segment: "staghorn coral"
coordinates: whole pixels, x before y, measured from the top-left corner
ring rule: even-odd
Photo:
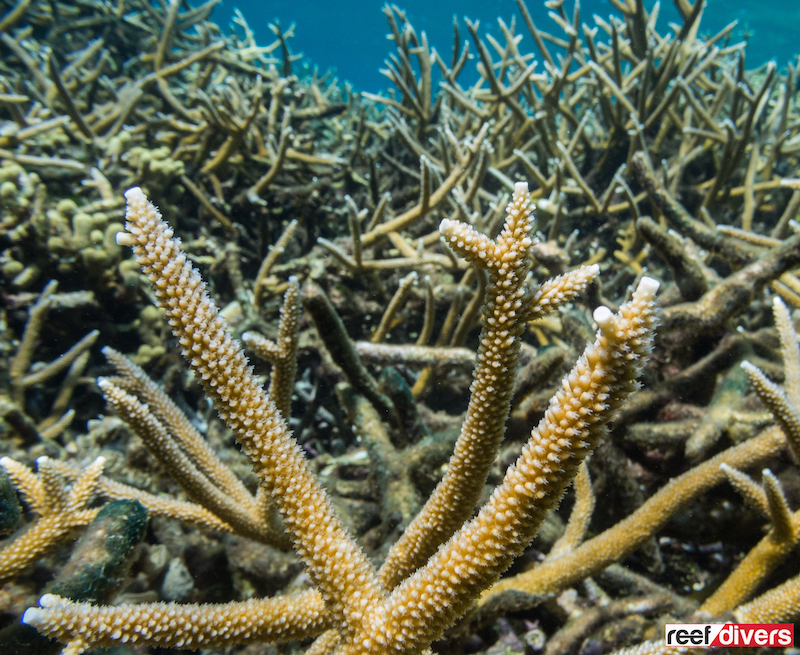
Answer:
[[[0,579],[6,580],[14,576],[37,560],[45,553],[65,541],[79,529],[89,524],[97,515],[99,509],[88,508],[103,469],[104,459],[99,457],[74,483],[69,490],[65,488],[47,457],[38,459],[39,475],[35,475],[16,461],[4,457],[0,462],[15,485],[38,518],[25,532],[0,551]]]
[[[615,316],[605,308],[594,313],[600,330],[596,344],[587,350],[551,406],[550,412],[533,434],[529,445],[479,516],[464,526],[432,560],[387,595],[367,559],[347,534],[322,491],[306,467],[274,404],[252,379],[243,356],[228,335],[196,272],[189,267],[170,231],[138,188],[128,192],[130,236],[122,241],[133,246],[145,271],[149,274],[185,352],[254,463],[266,490],[277,507],[337,626],[342,652],[370,651],[375,647],[415,652],[422,650],[467,608],[475,594],[506,568],[531,538],[548,505],[556,504],[578,463],[595,446],[607,419],[633,387],[639,361],[649,350],[653,318],[653,297],[658,283],[644,280],[631,301]],[[496,243],[459,225],[442,224],[443,234],[497,270],[496,275],[523,280],[515,269],[527,260],[524,248],[531,246],[527,186],[518,185],[501,240]],[[61,600],[45,597],[42,609],[29,611],[25,620],[55,635],[59,614],[72,624],[78,617]],[[483,356],[487,372],[476,375],[474,391],[480,404],[504,392],[488,387],[482,377],[497,369],[489,352]],[[518,307],[502,304],[485,329],[488,336],[495,327],[514,330]],[[80,653],[93,642],[87,629],[79,628],[68,639],[70,652]],[[100,627],[113,619],[96,618],[99,644],[123,636],[119,627],[110,635]],[[128,639],[147,638],[147,633],[133,632],[140,621],[124,619],[125,607],[120,615]],[[498,341],[494,357],[504,356],[515,340]],[[465,487],[470,474],[452,477],[451,487]],[[418,589],[437,589],[436,598],[421,597]],[[416,556],[403,553],[401,559],[410,560],[413,570]],[[512,286],[500,283],[498,289],[514,292]],[[476,468],[465,461],[465,472]],[[443,526],[451,534],[457,526]],[[469,411],[464,430],[470,429]]]

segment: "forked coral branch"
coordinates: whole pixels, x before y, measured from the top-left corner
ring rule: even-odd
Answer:
[[[278,619],[294,626],[287,636],[264,617],[264,641],[315,635],[323,623],[334,628],[321,643],[339,653],[423,653],[528,546],[547,510],[555,506],[586,456],[597,444],[610,417],[636,385],[636,377],[652,343],[657,282],[645,277],[616,315],[603,306],[594,311],[599,333],[564,381],[519,458],[475,518],[466,522],[439,550],[420,561],[411,549],[395,553],[390,576],[376,569],[343,526],[326,493],[312,473],[275,404],[259,384],[238,344],[231,338],[198,273],[189,264],[171,230],[139,189],[128,190],[127,231],[118,237],[121,244],[133,247],[188,361],[253,464],[263,487],[278,509],[318,592],[280,600],[290,614]],[[520,320],[527,317],[525,278],[530,244],[531,212],[526,184],[517,186],[502,234],[496,242],[465,225],[444,220],[440,231],[459,252],[490,271],[496,291],[491,293],[483,312],[486,317],[471,400],[462,436],[473,434],[471,450],[496,447],[497,438],[485,436],[488,431],[502,435],[510,391],[500,386],[500,376],[513,376]],[[163,633],[173,631],[169,609],[151,607],[159,618],[141,606],[102,609],[45,596],[40,607],[28,611],[24,619],[44,633],[68,644],[66,653],[77,655],[89,647],[127,641],[165,645]],[[451,483],[456,490],[468,489],[475,465],[469,452],[453,457],[463,473]],[[204,632],[221,607],[196,605],[190,609],[197,636]],[[436,535],[452,531],[434,511],[428,530]],[[199,636],[170,643],[192,647],[201,645]],[[222,610],[233,621],[242,604],[234,604]],[[299,616],[291,614],[291,603],[306,598]],[[249,629],[226,642],[251,639]],[[395,578],[389,587],[382,580]]]
[[[100,508],[87,508],[94,495],[105,461],[101,456],[96,460],[68,488],[48,457],[42,457],[37,460],[38,476],[15,460],[5,457],[0,460],[12,482],[17,488],[37,518],[20,536],[11,539],[0,552],[0,581],[6,581],[75,534],[77,530],[86,526],[94,519]]]

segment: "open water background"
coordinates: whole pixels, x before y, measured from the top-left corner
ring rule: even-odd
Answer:
[[[238,7],[256,34],[259,43],[270,43],[274,38],[267,25],[277,17],[284,28],[296,22],[295,38],[290,41],[293,52],[303,52],[306,61],[322,70],[334,69],[341,79],[349,81],[356,90],[376,92],[391,85],[378,71],[394,45],[385,38],[389,28],[381,10],[382,0],[224,0],[215,10],[213,19],[227,32],[234,7]],[[754,68],[773,58],[782,68],[800,52],[800,0],[708,0],[701,26],[701,33],[713,34],[733,20],[739,21],[733,35],[739,39],[748,35],[747,68]],[[522,51],[534,51],[535,47],[522,21],[515,0],[404,0],[396,3],[405,11],[418,34],[424,29],[430,42],[449,62],[453,43],[452,23],[454,14],[459,19],[462,43],[469,35],[463,22],[463,16],[481,20],[481,34],[489,32],[503,42],[497,23],[498,16],[508,23],[514,15],[517,19],[517,34],[523,34]],[[593,24],[592,15],[597,14],[605,18],[616,11],[607,0],[582,0],[580,21]],[[528,9],[538,27],[556,34],[561,32],[548,17],[548,11],[541,0],[527,0]],[[678,14],[671,0],[662,0],[657,26],[662,34],[667,32],[669,22],[678,21]],[[571,16],[573,1],[567,0],[567,12]],[[644,5],[650,10],[655,2],[647,0]],[[475,67],[468,64],[466,72],[471,74]]]

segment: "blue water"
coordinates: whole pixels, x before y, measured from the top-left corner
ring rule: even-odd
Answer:
[[[376,92],[391,85],[378,71],[394,45],[386,39],[388,26],[382,10],[383,0],[342,0],[338,2],[319,0],[223,0],[212,17],[227,32],[234,6],[240,9],[261,43],[270,43],[274,38],[266,25],[277,17],[284,28],[296,22],[296,37],[289,42],[294,52],[303,52],[307,61],[323,70],[335,69],[340,78],[350,81],[355,89]],[[754,68],[772,58],[782,67],[800,51],[800,0],[709,0],[703,17],[701,33],[714,33],[733,20],[740,21],[733,34],[738,38],[748,35],[747,68]],[[517,33],[524,35],[520,49],[531,51],[535,48],[513,0],[497,0],[490,2],[475,0],[406,0],[396,4],[405,11],[418,33],[424,29],[430,42],[449,62],[453,43],[452,23],[454,14],[459,17],[462,43],[469,36],[463,22],[463,16],[481,20],[481,33],[488,31],[503,42],[497,23],[498,16],[509,22],[513,16],[517,16]],[[581,20],[593,25],[592,14],[604,17],[616,12],[607,0],[584,0],[581,4]],[[528,9],[539,28],[558,34],[558,29],[547,16],[548,11],[540,0],[527,0]],[[671,0],[662,0],[658,23],[659,32],[666,33],[668,22],[678,21],[678,15]],[[567,0],[567,11],[571,16],[573,0]],[[649,10],[654,4],[652,0],[644,0]]]

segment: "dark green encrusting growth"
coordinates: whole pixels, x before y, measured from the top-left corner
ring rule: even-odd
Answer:
[[[21,517],[21,508],[18,501],[15,490],[11,484],[7,475],[3,470],[0,470],[0,535],[7,535],[15,528]]]
[[[116,500],[105,505],[75,546],[71,557],[52,585],[51,593],[92,602],[102,602],[121,580],[126,568],[127,560],[133,549],[143,538],[147,529],[148,517],[146,509],[136,500]]]
[[[145,537],[148,521],[147,510],[137,500],[117,500],[109,503],[103,507],[76,544],[68,561],[59,572],[51,587],[51,592],[88,602],[98,603],[107,602],[111,594],[123,579],[129,558],[134,548]],[[12,625],[0,632],[0,653],[7,655],[53,655],[61,650],[61,645],[46,638],[29,625],[22,623]],[[7,477],[2,475],[8,486]]]

